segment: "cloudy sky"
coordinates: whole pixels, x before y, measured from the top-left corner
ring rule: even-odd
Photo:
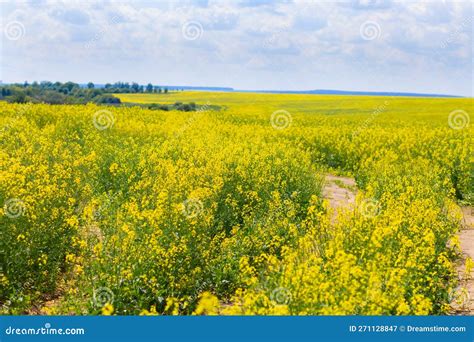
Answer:
[[[122,80],[162,85],[225,86],[240,89],[327,89],[440,93],[472,96],[473,73],[472,10],[473,2],[449,0],[429,1],[354,0],[338,1],[205,0],[171,1],[57,1],[43,0],[17,1],[1,3],[1,81],[8,82],[43,80],[105,83]]]

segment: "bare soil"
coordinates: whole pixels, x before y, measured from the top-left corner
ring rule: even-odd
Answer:
[[[458,297],[458,301],[454,303],[455,313],[463,315],[474,315],[474,282],[473,273],[471,270],[470,274],[466,274],[466,260],[469,258],[474,261],[474,207],[466,206],[461,208],[463,215],[463,225],[459,235],[460,244],[462,252],[462,257],[457,268],[459,280],[459,291],[462,292]]]
[[[325,184],[323,188],[323,196],[328,200],[331,207],[334,211],[333,214],[333,218],[337,217],[338,212],[342,210],[354,209],[355,203],[355,196],[357,191],[356,186],[355,179],[348,177],[337,176],[331,175],[327,175],[325,178]]]
[[[462,255],[457,267],[459,282],[459,286],[453,297],[452,305],[454,314],[461,315],[474,315],[474,279],[473,274],[466,274],[466,260],[469,258],[474,260],[474,207],[466,206],[461,208],[463,215],[463,222],[461,231],[459,233],[459,237]],[[354,178],[330,175],[325,176],[325,184],[323,188],[323,195],[329,202],[331,207],[334,211],[333,216],[333,221],[337,216],[338,212],[342,210],[352,210],[355,206],[355,196],[357,192],[356,184]]]

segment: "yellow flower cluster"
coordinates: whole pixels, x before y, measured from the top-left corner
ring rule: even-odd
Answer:
[[[473,203],[473,175],[472,127],[453,129],[447,124],[448,113],[459,107],[472,114],[472,103],[465,99],[424,99],[184,92],[166,96],[166,101],[208,103],[221,107],[221,111],[177,112],[154,111],[136,107],[60,106],[37,104],[28,106],[0,103],[1,144],[0,159],[1,239],[0,300],[2,313],[22,313],[48,296],[56,296],[55,307],[47,312],[89,314],[283,314],[392,314],[396,315],[444,313],[456,280],[453,263],[460,248],[455,236],[460,224],[455,202]],[[355,177],[359,191],[354,208],[334,214],[322,195],[323,176],[327,172],[344,173]],[[134,102],[163,102],[161,95],[124,95],[122,99]],[[113,118],[114,126],[97,128],[94,118],[100,109]],[[383,102],[385,111],[373,111]]]

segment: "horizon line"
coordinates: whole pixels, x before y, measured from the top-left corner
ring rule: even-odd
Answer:
[[[22,82],[5,82],[0,79],[0,86],[5,85],[23,84],[26,82],[30,85],[35,82],[39,83],[46,82],[57,83],[55,82],[65,83],[70,82],[85,86],[90,82],[97,86],[103,87],[107,84],[123,83],[127,83],[131,84],[135,83],[141,86],[145,86],[150,83],[154,87],[158,87],[173,88],[187,90],[200,90],[219,91],[238,92],[261,93],[273,93],[292,94],[337,95],[359,95],[398,96],[402,97],[405,95],[412,97],[420,96],[421,97],[446,97],[469,98],[473,98],[473,94],[469,95],[450,94],[438,93],[429,93],[405,91],[375,90],[353,90],[331,89],[317,89],[319,88],[294,90],[286,89],[242,89],[226,86],[220,86],[170,85],[166,84],[162,85],[149,82],[143,83],[132,81],[119,81],[100,83],[96,83],[91,81],[87,82],[67,81],[55,81],[43,80],[39,81],[35,80],[32,81],[26,80]]]

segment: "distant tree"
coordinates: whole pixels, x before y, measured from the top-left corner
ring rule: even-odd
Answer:
[[[106,83],[104,87],[105,89],[109,89],[113,87],[112,86],[110,83]]]
[[[146,92],[151,93],[153,92],[153,85],[151,83],[147,83],[149,84],[146,86]]]
[[[87,88],[90,89],[94,89],[95,88],[94,83],[90,82],[87,84]]]
[[[9,97],[8,97],[7,101],[13,103],[25,103],[27,102],[27,98],[24,92],[16,92],[16,93]]]
[[[43,93],[38,95],[36,99],[38,100],[36,101],[52,104],[60,104],[71,103],[73,99],[61,93],[56,91],[48,90]]]
[[[155,103],[148,105],[148,108],[154,110],[160,110],[169,111],[170,109],[168,105],[164,105]]]
[[[99,104],[119,104],[121,103],[120,99],[113,96],[114,95],[106,94],[102,94],[104,95],[97,96],[93,98],[93,102]]]
[[[49,81],[41,81],[40,86],[41,88],[46,89],[51,89],[53,87],[53,83]]]
[[[71,82],[67,82],[61,85],[60,84],[60,88],[69,90],[68,91],[64,93],[68,93],[70,92],[75,88],[80,88],[80,87],[77,83]]]
[[[1,92],[2,97],[9,96],[11,95],[11,90],[8,88],[6,88],[2,87]]]
[[[83,96],[87,98],[87,99],[91,99],[97,96],[102,95],[103,91],[100,89],[89,89],[85,92],[79,92],[77,96]]]
[[[136,83],[134,82],[131,87],[132,91],[136,93],[140,91],[139,90],[140,86]]]
[[[168,88],[164,88],[164,93],[167,94],[168,92]]]
[[[162,93],[162,89],[160,88],[158,88],[158,93]]]

